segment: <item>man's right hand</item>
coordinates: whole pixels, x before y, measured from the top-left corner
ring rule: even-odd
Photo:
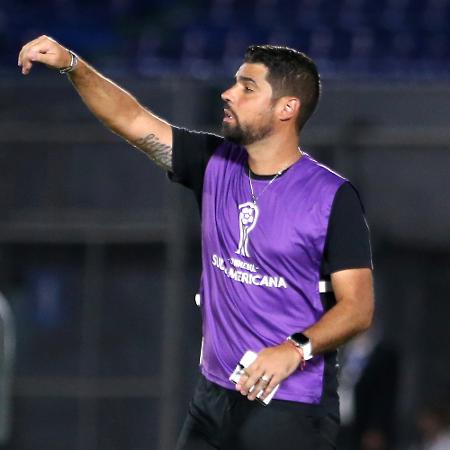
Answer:
[[[22,68],[22,74],[27,76],[30,72],[34,63],[37,62],[44,64],[49,67],[55,69],[61,69],[69,66],[71,62],[71,56],[68,50],[50,37],[43,35],[29,42],[23,46],[19,54],[18,61],[18,66]]]

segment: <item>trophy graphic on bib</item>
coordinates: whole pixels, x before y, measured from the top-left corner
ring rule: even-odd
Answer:
[[[252,202],[247,202],[239,205],[239,217],[240,237],[238,247],[238,249],[234,252],[245,257],[250,257],[249,250],[248,252],[249,235],[256,225],[259,214],[259,210],[256,204]]]

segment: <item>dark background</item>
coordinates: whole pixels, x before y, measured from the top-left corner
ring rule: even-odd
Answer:
[[[293,2],[278,0],[202,0],[192,1],[84,0],[0,1],[0,290],[6,298],[1,311],[0,447],[10,450],[115,450],[171,449],[195,382],[201,337],[199,314],[194,302],[200,272],[198,214],[192,194],[168,182],[163,172],[92,118],[65,77],[39,66],[24,79],[16,67],[18,51],[25,42],[45,32],[74,50],[172,124],[216,131],[221,120],[220,92],[231,83],[247,44],[272,43],[297,47],[316,60],[323,79],[323,96],[319,109],[301,137],[302,148],[348,177],[359,187],[372,231],[377,301],[376,325],[367,340],[382,349],[353,370],[351,352],[342,357],[344,397],[353,391],[364,400],[356,417],[368,417],[365,425],[345,418],[341,449],[417,449],[426,434],[420,420],[428,404],[447,410],[449,394],[450,206],[450,0],[304,0]],[[373,447],[354,441],[361,428],[383,432],[387,443]]]

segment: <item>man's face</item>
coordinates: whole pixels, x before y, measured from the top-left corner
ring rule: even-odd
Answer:
[[[275,123],[273,111],[272,88],[266,78],[268,70],[264,64],[244,63],[239,69],[236,75],[236,83],[220,95],[225,103],[224,108],[224,117],[222,123],[222,130],[224,137],[233,142],[243,145],[248,145],[263,139],[272,133]]]

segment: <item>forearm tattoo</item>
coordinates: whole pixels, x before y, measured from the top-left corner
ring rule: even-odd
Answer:
[[[135,141],[135,146],[144,152],[151,159],[157,164],[166,170],[172,170],[172,147],[168,145],[161,143],[158,138],[155,134],[150,134],[146,136]]]

